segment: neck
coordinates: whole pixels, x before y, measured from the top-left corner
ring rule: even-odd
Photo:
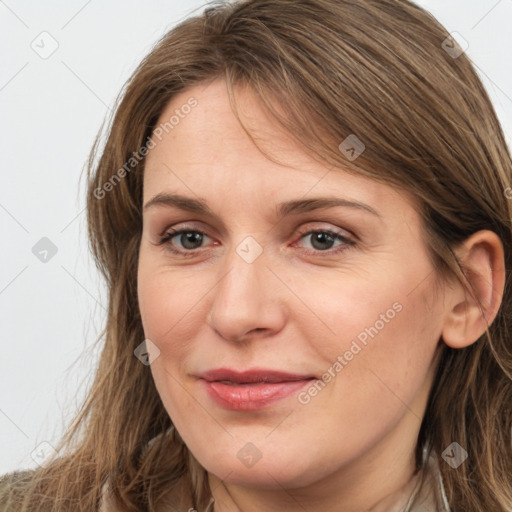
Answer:
[[[416,471],[414,458],[415,438],[405,444],[402,429],[398,429],[371,449],[363,456],[332,473],[322,480],[300,488],[288,488],[277,482],[274,489],[256,489],[223,481],[212,473],[208,473],[208,480],[212,494],[215,499],[214,512],[258,512],[262,510],[273,512],[287,510],[300,512],[304,510],[328,512],[396,512],[404,510],[422,475]],[[411,432],[411,424],[406,421],[405,429]],[[402,443],[396,443],[401,437]]]
[[[422,473],[416,472],[402,485],[397,489],[384,497],[369,508],[356,508],[337,496],[331,505],[306,503],[302,498],[301,502],[290,492],[286,498],[270,500],[260,494],[250,496],[248,492],[244,497],[238,492],[234,492],[235,496],[231,495],[234,489],[215,476],[210,474],[209,480],[215,500],[213,512],[251,512],[264,509],[270,512],[286,510],[293,510],[298,512],[304,510],[312,511],[335,512],[404,512],[418,485]]]

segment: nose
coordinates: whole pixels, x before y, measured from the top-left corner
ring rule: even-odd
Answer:
[[[256,260],[249,263],[238,254],[235,247],[226,257],[225,263],[222,267],[222,277],[212,291],[213,296],[207,322],[214,331],[225,340],[236,342],[243,342],[255,336],[270,336],[278,332],[284,327],[286,320],[286,289],[276,276],[276,270],[267,257],[264,251]]]

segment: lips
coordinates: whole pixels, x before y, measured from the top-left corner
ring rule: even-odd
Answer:
[[[288,397],[310,383],[316,377],[310,374],[298,374],[267,369],[256,369],[240,372],[224,368],[219,368],[202,373],[199,377],[208,395],[214,402],[223,407],[234,410],[245,411],[255,410],[267,407],[278,400]]]
[[[208,382],[219,381],[224,381],[239,384],[258,383],[265,382],[269,383],[288,382],[311,379],[315,376],[311,374],[297,374],[267,369],[255,369],[242,372],[238,372],[234,370],[222,368],[206,371],[199,376]]]

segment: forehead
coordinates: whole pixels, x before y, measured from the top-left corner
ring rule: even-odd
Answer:
[[[250,206],[271,207],[277,202],[309,196],[334,195],[370,204],[384,212],[414,215],[411,197],[391,187],[362,176],[350,174],[341,168],[335,169],[314,159],[262,109],[256,97],[247,89],[236,90],[237,111],[244,124],[258,144],[272,159],[267,158],[247,135],[232,109],[225,82],[219,79],[207,84],[200,84],[180,93],[171,100],[160,116],[157,127],[162,127],[159,138],[152,137],[156,145],[147,155],[144,180],[144,203],[159,192],[184,193],[218,201],[221,207],[229,203],[246,208]],[[185,107],[193,104],[193,108]]]

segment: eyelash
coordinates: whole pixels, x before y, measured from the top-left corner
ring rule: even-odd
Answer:
[[[299,232],[300,239],[304,238],[312,234],[319,233],[327,234],[336,240],[343,242],[343,244],[333,249],[328,249],[323,251],[312,249],[303,249],[307,254],[316,256],[323,253],[330,255],[338,254],[356,245],[354,241],[346,237],[335,231],[327,229],[316,229]],[[166,249],[175,254],[185,257],[192,257],[196,256],[200,249],[179,250],[172,246],[171,240],[178,235],[185,233],[196,233],[204,236],[208,236],[205,232],[185,226],[178,230],[170,230],[160,237],[160,240],[157,245],[161,246],[166,245]]]

